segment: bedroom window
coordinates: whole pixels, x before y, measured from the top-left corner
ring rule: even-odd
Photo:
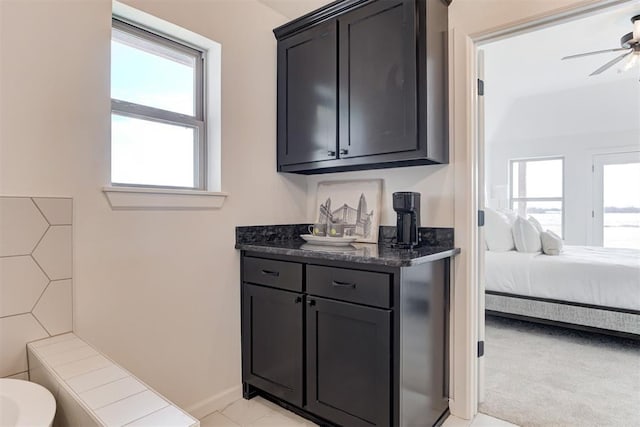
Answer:
[[[510,160],[510,208],[525,218],[531,216],[537,219],[545,230],[550,230],[563,237],[564,208],[563,199],[563,158],[553,158]]]

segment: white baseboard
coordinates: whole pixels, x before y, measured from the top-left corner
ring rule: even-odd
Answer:
[[[241,389],[241,385],[230,388],[185,408],[186,411],[196,418],[200,419],[216,411],[223,410],[226,406],[242,397]]]

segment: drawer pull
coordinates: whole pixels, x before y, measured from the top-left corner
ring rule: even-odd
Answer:
[[[332,283],[332,285],[336,287],[351,288],[355,288],[357,284],[353,283],[336,281],[334,280]]]
[[[260,272],[264,275],[272,276],[275,277],[279,277],[280,273],[278,271],[266,270],[265,271],[264,269]]]

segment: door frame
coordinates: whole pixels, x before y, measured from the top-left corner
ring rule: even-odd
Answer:
[[[478,76],[477,63],[478,49],[484,44],[594,14],[606,8],[630,3],[635,0],[568,0],[547,11],[544,4],[523,8],[524,12],[506,11],[504,20],[493,17],[498,23],[483,28],[481,24],[468,22],[458,13],[457,20],[450,11],[449,52],[450,133],[452,142],[451,161],[454,165],[454,209],[455,245],[463,249],[463,253],[454,260],[454,286],[452,291],[451,338],[451,385],[450,408],[452,415],[466,419],[472,419],[478,411],[480,362],[477,356],[479,329],[480,304],[479,285],[479,246],[481,232],[477,224],[478,210],[484,208],[484,202],[478,195],[483,193],[484,182],[478,171],[480,149],[484,153],[484,143],[479,137],[477,80]],[[536,6],[544,11],[536,14]],[[476,24],[480,29],[468,30]],[[531,15],[522,18],[522,13]]]

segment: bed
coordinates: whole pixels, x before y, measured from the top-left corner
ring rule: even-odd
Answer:
[[[540,253],[527,253],[515,251],[497,252],[487,250],[485,258],[486,296],[485,303],[487,313],[557,324],[582,329],[590,329],[613,334],[640,338],[640,250],[578,246],[566,246],[559,256],[551,256]]]

